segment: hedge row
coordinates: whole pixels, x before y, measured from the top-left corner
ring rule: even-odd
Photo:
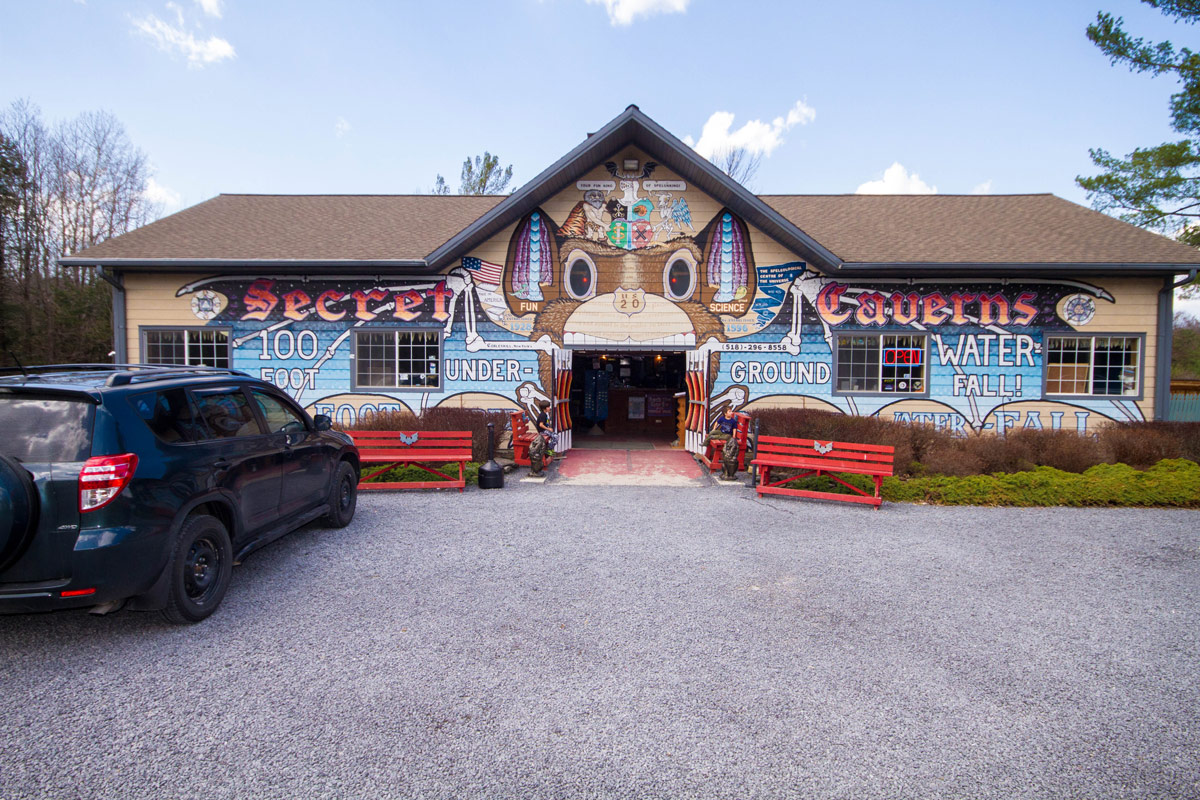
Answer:
[[[1169,458],[1141,472],[1125,464],[1099,464],[1081,473],[1072,473],[1045,466],[1022,472],[959,477],[934,476],[905,479],[893,477],[884,479],[881,491],[883,499],[894,502],[911,502],[950,505],[1041,507],[1051,506],[1092,507],[1159,507],[1200,508],[1200,464],[1187,460]],[[841,492],[848,491],[825,478],[792,481],[789,487]],[[847,481],[869,491],[873,483],[865,476],[849,476]]]
[[[1020,473],[1044,466],[1078,474],[1098,465],[1122,463],[1143,470],[1165,459],[1186,459],[1200,463],[1200,423],[1145,422],[1139,423],[1115,423],[1102,427],[1090,435],[1081,435],[1072,430],[1011,430],[1003,438],[989,434],[958,436],[926,426],[898,423],[876,417],[866,417],[803,409],[766,409],[752,413],[762,434],[826,440],[892,445],[895,449],[895,468],[897,476],[916,477],[935,475],[964,476],[997,473]]]

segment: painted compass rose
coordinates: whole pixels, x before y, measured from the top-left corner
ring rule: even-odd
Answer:
[[[1082,294],[1075,294],[1065,299],[1063,308],[1065,320],[1073,326],[1082,326],[1088,324],[1093,318],[1096,310],[1095,299]]]
[[[220,296],[215,292],[208,290],[202,290],[194,295],[191,300],[191,308],[194,315],[198,318],[207,321],[215,317],[220,311],[221,305]]]

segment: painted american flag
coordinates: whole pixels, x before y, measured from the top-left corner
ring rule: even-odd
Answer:
[[[503,266],[471,257],[463,257],[462,265],[472,276],[477,282],[493,285],[499,285],[502,279]]]

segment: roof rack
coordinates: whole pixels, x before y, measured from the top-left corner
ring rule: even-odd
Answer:
[[[11,373],[20,373],[28,379],[42,376],[48,372],[112,372],[104,384],[111,387],[127,385],[136,382],[163,380],[184,375],[234,375],[244,377],[251,377],[247,373],[229,368],[197,366],[104,363],[78,363],[72,364],[37,365],[25,367],[0,367],[0,374]]]

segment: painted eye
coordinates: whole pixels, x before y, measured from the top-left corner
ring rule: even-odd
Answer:
[[[590,262],[582,258],[577,258],[570,262],[568,269],[567,284],[569,292],[574,298],[581,299],[587,297],[590,291],[590,284],[594,276],[593,273],[594,269]]]
[[[678,258],[671,262],[668,269],[668,293],[671,298],[677,300],[687,299],[692,294],[693,271],[692,266],[686,259]]]

